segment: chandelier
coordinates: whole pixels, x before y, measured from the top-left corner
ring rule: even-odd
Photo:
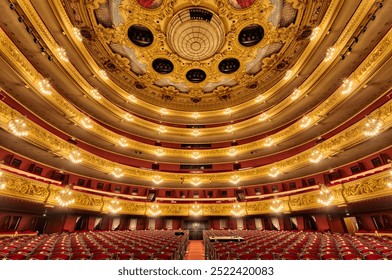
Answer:
[[[197,186],[201,184],[202,182],[202,180],[198,177],[193,177],[191,180],[191,184],[195,186]]]
[[[268,174],[269,174],[269,176],[273,177],[277,177],[280,173],[279,169],[276,167],[272,167],[274,168],[271,168]]]
[[[0,172],[0,189],[2,190],[6,188],[6,181],[2,178],[3,172]]]
[[[264,121],[270,116],[266,113],[262,113],[259,117],[259,121]]]
[[[122,206],[121,208],[119,200],[115,197],[111,200],[110,201],[108,207],[109,212],[113,214],[117,214],[118,212],[122,210]]]
[[[26,117],[21,117],[23,118],[15,118],[10,120],[8,124],[9,129],[10,129],[13,134],[19,137],[24,137],[28,135],[29,134],[28,130],[27,125],[24,119]]]
[[[198,119],[200,116],[200,114],[198,112],[194,112],[193,114],[192,112],[192,116],[194,119]]]
[[[165,152],[162,148],[158,148],[155,152],[157,156],[162,156],[166,153]]]
[[[102,68],[99,72],[99,73],[102,78],[102,79],[107,80],[109,79],[107,72],[104,70]]]
[[[201,156],[200,152],[195,151],[193,152],[192,153],[192,158],[197,159],[201,157]]]
[[[195,216],[200,216],[202,213],[202,207],[199,205],[196,204],[192,205],[190,210],[189,213],[190,215]]]
[[[332,60],[333,56],[335,55],[336,49],[333,47],[329,47],[331,48],[327,49],[326,55],[324,59],[325,62],[327,62],[331,60]]]
[[[98,90],[96,89],[92,89],[90,92],[93,97],[94,98],[98,100],[100,100],[102,97]]]
[[[312,41],[315,40],[320,31],[320,27],[318,26],[314,28],[313,29],[311,35],[309,38],[311,42]]]
[[[165,108],[161,108],[160,111],[161,115],[167,115],[169,113],[167,109]]]
[[[380,133],[383,124],[382,120],[378,118],[373,117],[369,117],[365,125],[365,129],[364,132],[365,136],[371,136],[369,137],[375,136]]]
[[[195,137],[197,137],[201,134],[199,130],[197,129],[193,129],[191,134]]]
[[[124,174],[121,168],[117,167],[116,167],[112,170],[111,174],[117,178],[119,178],[123,176]]]
[[[392,169],[390,172],[390,177],[388,183],[387,181],[387,186],[390,188],[392,188]]]
[[[72,150],[69,154],[69,158],[73,163],[77,164],[82,162],[82,157],[80,151],[77,149]]]
[[[38,82],[38,86],[41,93],[45,95],[51,95],[52,91],[50,90],[52,89],[50,83],[47,79],[42,79],[42,80]]]
[[[288,70],[285,74],[284,78],[282,78],[286,81],[287,81],[293,77],[294,73],[294,71],[290,69],[291,70]]]
[[[298,99],[298,98],[301,94],[301,92],[297,87],[293,92],[291,96],[291,99],[294,100]]]
[[[61,190],[55,198],[55,199],[62,207],[66,207],[74,203],[75,201],[71,190],[69,186],[68,185],[63,189]]]
[[[126,138],[122,137],[118,140],[118,144],[122,147],[126,147],[128,146],[128,142]]]
[[[325,206],[329,206],[332,202],[334,199],[334,197],[331,191],[327,189],[327,188],[324,184],[320,184],[320,188],[319,197],[317,201],[321,204]]]
[[[301,120],[300,122],[300,126],[301,128],[305,128],[309,126],[311,123],[312,119],[308,116],[304,116]]]
[[[343,82],[342,86],[343,90],[342,91],[341,90],[342,94],[347,94],[351,92],[353,87],[353,81],[350,81],[352,80],[346,78],[346,79],[343,80]]]
[[[162,134],[167,132],[167,129],[163,126],[162,125],[157,128],[158,132],[158,133]]]
[[[233,184],[238,184],[236,183],[240,182],[240,177],[237,175],[232,175],[230,179],[230,182]]]
[[[255,102],[257,102],[258,103],[265,100],[265,96],[264,96],[261,94],[260,94],[256,97]]]
[[[74,34],[77,39],[77,40],[81,42],[83,39],[83,37],[80,30],[76,27],[74,27],[73,30]]]
[[[88,129],[92,128],[92,123],[90,118],[86,116],[81,120],[81,122],[83,126],[84,127]]]
[[[231,156],[235,156],[237,154],[237,150],[234,148],[232,148],[228,150],[228,155]]]
[[[274,140],[270,137],[266,138],[264,142],[264,146],[267,146],[268,147],[273,145],[274,144]]]
[[[161,210],[159,206],[160,205],[155,204],[153,205],[151,205],[147,211],[147,215],[150,216],[159,216],[161,212]]]
[[[162,177],[158,175],[154,175],[152,178],[152,181],[156,184],[160,184],[162,181],[163,183],[163,181]]]
[[[313,150],[310,156],[309,161],[312,163],[316,163],[320,162],[323,158],[323,154],[320,150],[316,148],[316,149]]]
[[[233,125],[228,125],[225,130],[227,133],[231,133],[234,132],[235,129]]]
[[[124,118],[126,121],[133,121],[134,120],[132,115],[129,113],[125,113]]]
[[[240,204],[236,203],[237,204],[234,204],[232,209],[231,212],[233,215],[239,217],[244,215],[245,214],[245,210],[242,208]]]
[[[283,204],[282,200],[277,197],[275,197],[271,204],[270,209],[275,212],[277,213],[282,211],[284,207]]]

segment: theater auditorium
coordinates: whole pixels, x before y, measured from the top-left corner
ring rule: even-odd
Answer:
[[[382,0],[47,0],[0,0],[0,259],[9,260],[359,260],[392,260],[392,16],[392,1]]]

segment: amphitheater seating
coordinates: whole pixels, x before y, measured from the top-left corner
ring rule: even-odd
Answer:
[[[206,255],[208,259],[218,259],[222,260],[231,259],[246,259],[281,260],[295,260],[299,259],[306,260],[369,260],[392,259],[392,238],[388,236],[361,235],[359,236],[348,234],[310,232],[290,231],[273,231],[261,230],[263,231],[251,230],[246,231],[238,230],[223,230],[217,231],[211,230],[204,232],[204,238]],[[244,242],[210,242],[209,236],[238,236],[244,238]]]
[[[29,259],[36,260],[112,260],[120,259],[122,260],[131,259],[151,259],[168,260],[183,259],[186,252],[189,234],[186,230],[184,235],[176,236],[173,231],[100,231],[96,232],[63,233],[58,234],[27,236],[0,236],[0,259],[23,260]]]
[[[392,238],[388,236],[360,235],[329,233],[289,231],[245,230],[209,230],[203,232],[206,259],[229,260],[238,259],[253,260],[369,260],[392,259]],[[146,260],[175,260],[184,259],[187,248],[189,234],[186,230],[184,235],[175,235],[174,231],[167,230],[163,231],[105,231],[35,235],[27,236],[0,236],[0,258],[14,260],[127,260],[131,259]],[[209,236],[217,237],[222,236],[242,237],[243,241],[238,242],[235,237],[224,242],[216,241],[211,243]]]

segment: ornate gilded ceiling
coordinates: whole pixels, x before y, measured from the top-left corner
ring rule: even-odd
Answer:
[[[74,26],[80,29],[88,51],[100,67],[106,71],[111,80],[124,90],[139,99],[156,106],[183,111],[196,112],[228,108],[256,98],[279,82],[300,57],[308,43],[313,29],[321,22],[330,1],[266,0],[244,1],[204,1],[200,0],[186,1],[182,0],[152,1],[118,0],[73,1],[63,1],[69,18]]]
[[[392,64],[391,21],[386,7],[381,9],[379,1],[327,1],[161,1],[18,0],[16,7],[8,9],[1,20],[0,41],[1,90],[8,97],[0,105],[0,115],[2,134],[1,147],[26,156],[44,164],[83,176],[137,186],[167,188],[233,188],[236,184],[246,187],[305,177],[351,163],[390,146],[390,140],[371,141],[363,132],[369,118],[382,119],[381,131],[388,136],[392,127],[389,68]],[[30,134],[13,144],[10,125],[23,115]],[[315,151],[322,153],[318,165],[310,161]],[[75,165],[71,161],[75,151],[83,160]],[[114,176],[113,171],[122,170],[122,180]],[[209,170],[201,169],[202,165],[212,166]],[[159,165],[159,170],[152,169],[152,165]],[[182,164],[195,168],[183,169]]]

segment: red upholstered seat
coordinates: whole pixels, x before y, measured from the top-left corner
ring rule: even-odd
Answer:
[[[110,253],[120,253],[124,251],[118,248],[110,248],[106,250]]]
[[[284,260],[296,260],[298,259],[298,255],[297,254],[287,253],[283,253],[285,254],[281,254],[280,258]]]
[[[78,260],[91,259],[91,254],[87,253],[73,253],[71,257],[72,260]]]
[[[333,253],[322,253],[321,255],[321,259],[326,260],[335,260],[340,259],[340,258],[339,254]]]
[[[239,258],[241,260],[254,260],[258,259],[258,258],[257,254],[251,253],[247,253],[239,255],[238,259]]]
[[[265,260],[274,260],[274,255],[271,253],[267,253],[263,254],[259,254],[258,256],[258,259]]]
[[[143,260],[147,260],[152,258],[152,255],[143,253],[139,253],[134,255],[134,259]]]
[[[131,253],[119,253],[117,259],[120,260],[126,260],[133,259],[133,254]]]
[[[97,253],[99,254],[94,254],[92,258],[94,260],[110,260],[112,259],[112,255],[107,253]]]
[[[143,252],[151,254],[156,254],[157,253],[157,249],[149,248],[145,249],[144,248]]]
[[[36,254],[32,254],[29,258],[31,260],[45,260],[49,259],[49,254],[47,253],[34,253]]]
[[[341,258],[345,260],[349,260],[362,259],[362,258],[359,254],[351,253],[345,253],[347,254],[343,254],[342,253]]]
[[[303,253],[305,254],[300,254],[300,259],[305,260],[319,260],[321,259],[319,255],[318,254],[310,253]]]
[[[57,253],[55,254],[51,254],[49,257],[50,260],[69,260],[70,258],[70,254],[61,253]]]
[[[0,252],[0,254],[7,255],[13,252],[14,249],[1,249]]]
[[[364,259],[369,260],[377,260],[384,259],[384,256],[381,254],[372,252],[368,252],[362,255]]]
[[[14,253],[9,255],[7,258],[7,259],[12,260],[26,260],[28,256],[28,254],[24,252],[17,252],[19,253]]]
[[[172,255],[170,254],[158,253],[153,255],[153,259],[158,260],[170,260],[172,259]]]
[[[98,248],[94,249],[90,249],[90,253],[95,254],[99,254],[106,253],[106,250],[102,248]]]
[[[140,250],[135,248],[125,248],[125,252],[132,253],[132,254],[136,254],[140,253]]]

